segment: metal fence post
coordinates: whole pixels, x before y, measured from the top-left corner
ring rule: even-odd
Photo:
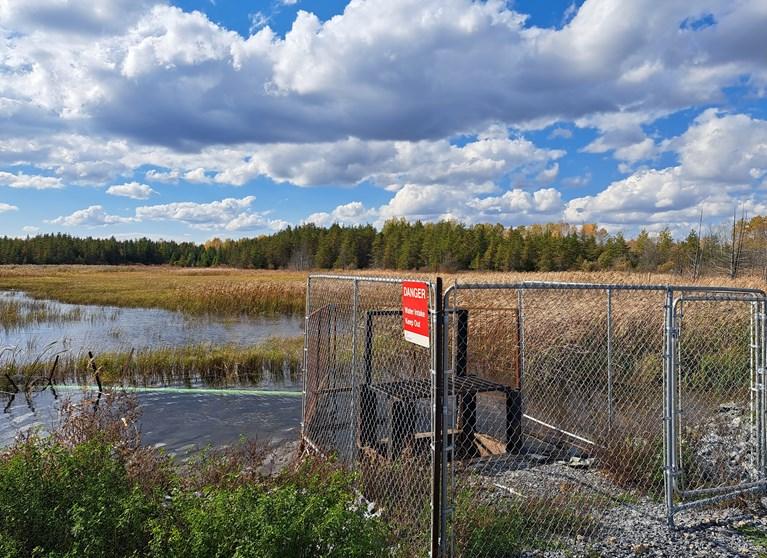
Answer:
[[[613,406],[613,360],[612,356],[613,348],[613,332],[612,309],[612,289],[608,287],[607,292],[607,370],[608,424],[608,432],[612,432],[614,411]]]
[[[307,392],[308,360],[308,346],[310,303],[312,275],[308,275],[307,280],[305,303],[304,341],[303,347],[302,372],[303,395],[302,402],[301,431],[301,436],[302,444],[306,437],[305,426]]]
[[[664,332],[665,336],[663,362],[663,370],[665,394],[664,398],[664,491],[668,527],[674,529],[674,476],[676,472],[675,461],[675,404],[675,368],[674,361],[675,347],[674,310],[673,291],[669,288],[666,293],[664,321]]]
[[[432,428],[433,432],[432,457],[432,482],[431,558],[444,558],[445,536],[443,528],[443,520],[444,516],[442,499],[444,492],[444,433],[443,429],[446,414],[445,401],[443,323],[444,310],[442,292],[442,278],[438,277],[435,282],[433,296],[431,317],[432,333],[432,345],[431,349],[432,365]]]

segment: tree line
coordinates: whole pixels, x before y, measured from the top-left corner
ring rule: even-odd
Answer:
[[[487,224],[467,225],[451,221],[428,223],[390,220],[379,230],[369,225],[320,227],[310,224],[287,228],[273,234],[234,240],[211,239],[203,244],[149,239],[81,238],[65,234],[47,234],[24,238],[0,237],[0,264],[99,264],[116,265],[135,264],[198,267],[224,266],[261,269],[356,269],[375,268],[434,271],[505,271],[630,270],[687,273],[697,276],[711,273],[735,275],[756,272],[767,277],[767,217],[759,217],[735,219],[730,224],[691,231],[685,239],[675,240],[667,228],[654,235],[643,229],[635,238],[627,239],[621,234],[610,234],[595,224],[576,226],[561,223],[511,227]]]

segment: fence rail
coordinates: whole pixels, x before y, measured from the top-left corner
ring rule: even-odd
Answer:
[[[442,280],[428,281],[430,338],[428,349],[405,341],[402,330],[402,278],[311,275],[308,282],[304,356],[305,395],[302,434],[308,446],[360,472],[360,492],[394,525],[393,546],[404,555],[456,556],[504,556],[563,548],[584,555],[607,539],[624,536],[630,513],[673,526],[681,516],[737,496],[764,494],[767,484],[765,368],[766,297],[761,290],[724,287],[525,282],[454,284],[442,292]]]

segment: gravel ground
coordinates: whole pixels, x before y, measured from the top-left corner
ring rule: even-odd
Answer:
[[[595,469],[593,460],[576,458],[546,462],[542,456],[528,455],[514,463],[507,459],[500,462],[479,462],[474,465],[473,483],[480,485],[488,503],[503,498],[518,502],[537,498],[577,511],[576,498],[590,498],[582,506],[584,514],[589,513],[596,522],[593,536],[586,538],[580,536],[562,541],[567,551],[532,551],[525,556],[552,557],[579,556],[631,557],[635,556],[746,557],[767,556],[767,547],[757,547],[741,530],[752,529],[767,533],[767,498],[760,499],[752,498],[746,503],[715,506],[676,514],[677,530],[670,530],[666,523],[665,507],[661,501],[631,496]],[[536,525],[534,507],[528,525]]]
[[[767,554],[767,548],[759,548],[738,530],[745,528],[755,528],[767,534],[767,499],[753,501],[738,507],[721,507],[687,511],[676,515],[677,530],[670,530],[666,523],[664,504],[647,499],[626,502],[625,493],[596,471],[573,469],[565,464],[545,464],[531,469],[484,474],[480,482],[486,485],[488,498],[551,498],[552,492],[559,492],[568,486],[578,486],[578,495],[592,494],[604,496],[604,505],[592,506],[588,510],[596,521],[595,536],[587,539],[581,536],[563,542],[568,551],[532,551],[525,556],[557,557],[574,556],[597,556],[614,557],[653,556],[729,557],[734,556],[753,557]],[[534,515],[529,522],[535,526]]]

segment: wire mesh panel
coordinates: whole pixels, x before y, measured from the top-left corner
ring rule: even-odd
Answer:
[[[674,487],[679,503],[674,505],[677,511],[712,503],[725,496],[764,488],[764,428],[764,388],[762,380],[764,360],[763,302],[760,297],[711,293],[679,293],[674,302],[675,344],[674,379],[676,389],[674,450],[676,459]]]
[[[392,545],[403,557],[428,554],[431,524],[432,440],[432,355],[429,348],[406,341],[403,334],[402,298],[403,280],[383,278],[311,276],[309,282],[306,327],[304,438],[311,447],[325,455],[333,456],[358,473],[361,493],[393,528]],[[427,284],[429,302],[433,298]]]
[[[751,493],[764,494],[767,464],[765,426],[765,297],[762,291],[689,287],[531,283],[455,285],[445,293],[444,308],[434,300],[442,281],[429,288],[430,347],[408,342],[403,333],[403,280],[320,276],[311,278],[307,304],[305,359],[304,438],[311,447],[359,471],[360,492],[389,522],[394,553],[403,556],[493,557],[527,555],[632,555],[674,521],[675,514]]]
[[[548,551],[570,554],[633,553],[637,543],[654,536],[667,519],[664,471],[668,466],[664,433],[667,351],[673,326],[666,313],[669,291],[666,287],[528,284],[459,286],[448,291],[445,308],[449,334],[450,434],[453,441],[450,466],[451,504],[449,524],[454,556],[506,556]],[[681,348],[688,334],[688,354],[679,360],[695,366],[686,371],[688,386],[675,392],[673,405],[686,397],[695,414],[680,421],[684,441],[680,461],[685,471],[685,488],[730,485],[757,478],[748,467],[729,472],[729,481],[721,480],[721,472],[733,464],[722,457],[714,459],[705,474],[692,467],[712,445],[690,452],[691,426],[710,437],[714,421],[745,404],[740,436],[755,441],[758,430],[748,416],[754,353],[757,334],[750,330],[749,304],[738,309],[720,307],[716,316],[700,314],[694,334],[681,333]],[[738,441],[730,431],[720,434],[721,449]],[[462,387],[468,380],[485,384],[475,392]],[[692,314],[685,315],[685,323],[692,327]],[[720,384],[718,396],[711,393]]]

